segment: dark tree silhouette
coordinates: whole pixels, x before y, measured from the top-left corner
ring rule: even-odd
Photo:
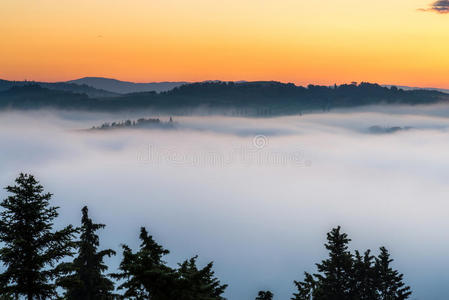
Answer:
[[[309,300],[314,299],[315,292],[317,288],[317,282],[310,273],[305,272],[305,277],[303,282],[299,281],[294,281],[294,283],[297,289],[298,289],[298,293],[294,293],[292,298],[290,299],[293,300]]]
[[[282,83],[273,81],[265,82],[206,82],[187,84],[162,93],[150,92],[133,93],[120,96],[120,101],[115,97],[98,98],[95,94],[86,90],[89,95],[97,98],[90,98],[85,94],[44,88],[42,83],[32,85],[23,83],[19,84],[0,80],[0,110],[9,108],[22,109],[37,109],[47,107],[65,109],[75,109],[109,111],[150,108],[160,112],[188,114],[198,108],[210,107],[209,113],[215,110],[240,111],[247,115],[260,116],[283,115],[295,114],[318,110],[328,111],[332,109],[373,104],[425,104],[449,101],[449,95],[437,91],[421,90],[405,90],[394,88],[389,88],[374,84],[363,82],[359,84],[345,84],[333,87],[312,85],[305,87],[299,86],[289,83]]]
[[[376,268],[379,284],[379,292],[381,300],[401,300],[409,298],[411,294],[410,287],[405,285],[403,281],[403,274],[400,274],[397,270],[393,270],[390,265],[393,260],[391,259],[388,251],[385,247],[381,247],[379,256],[376,259],[375,270]]]
[[[157,243],[143,226],[140,231],[140,248],[134,253],[130,247],[123,245],[123,257],[119,267],[119,273],[110,275],[120,282],[119,289],[124,291],[123,295],[113,295],[114,283],[104,273],[108,268],[103,259],[116,253],[110,249],[99,251],[99,236],[95,233],[106,225],[94,223],[89,216],[87,206],[82,209],[81,227],[77,229],[70,225],[58,231],[53,230],[53,220],[58,217],[57,207],[50,206],[52,194],[46,193],[34,176],[21,173],[15,181],[15,185],[6,187],[9,196],[0,203],[3,209],[0,213],[0,260],[4,266],[4,272],[0,274],[0,300],[23,299],[31,300],[58,299],[57,285],[65,289],[64,300],[102,300],[117,299],[150,300],[225,300],[223,295],[227,287],[215,275],[212,261],[200,269],[197,265],[197,255],[179,264],[176,269],[169,267],[162,258],[170,252]],[[391,267],[393,260],[385,247],[380,247],[380,254],[375,258],[369,249],[362,254],[358,251],[351,253],[348,246],[351,239],[338,227],[332,229],[327,235],[325,246],[328,252],[328,257],[316,265],[317,274],[305,273],[304,281],[294,281],[298,292],[293,294],[292,300],[404,300],[409,298],[412,293],[410,287],[403,282],[403,275]],[[256,300],[273,300],[273,294],[269,291],[259,291]],[[74,254],[74,248],[78,249],[78,255],[72,262],[58,263],[63,259]],[[76,232],[81,232],[79,241],[74,241]]]
[[[390,265],[392,261],[387,250],[384,247],[380,248],[380,255],[376,258],[372,256],[370,250],[365,251],[362,256],[359,251],[355,251],[355,255],[352,255],[348,249],[348,244],[350,240],[346,234],[340,232],[340,226],[331,230],[327,235],[327,243],[324,245],[329,252],[329,258],[317,265],[318,273],[312,275],[306,272],[304,281],[294,281],[298,292],[293,294],[292,300],[399,300],[408,299],[411,294],[410,287],[406,286],[403,281],[403,275],[397,271],[392,269]]]
[[[66,290],[65,298],[69,300],[92,300],[111,299],[113,295],[114,283],[103,274],[108,268],[103,261],[105,256],[109,256],[116,255],[114,251],[110,249],[98,251],[99,243],[99,238],[96,232],[106,226],[103,224],[96,224],[89,218],[87,205],[82,209],[81,232],[80,239],[77,243],[78,255],[71,263],[60,264],[60,269],[67,275],[58,279],[57,283]]]
[[[271,291],[260,291],[259,290],[258,295],[255,299],[256,300],[272,300],[274,295],[273,294]]]
[[[0,259],[7,269],[0,276],[0,294],[10,294],[17,298],[24,297],[29,300],[50,298],[56,296],[56,288],[52,281],[59,273],[56,264],[62,258],[73,255],[72,251],[74,244],[73,240],[76,230],[70,225],[59,231],[53,231],[53,220],[58,216],[57,207],[50,206],[50,201],[52,194],[43,192],[43,188],[35,178],[31,175],[21,173],[15,181],[16,185],[5,188],[11,194],[0,203],[4,210],[0,213],[0,241],[4,244],[0,251]]]
[[[354,273],[353,284],[352,288],[354,291],[354,298],[361,300],[374,300],[378,299],[377,286],[377,276],[376,271],[373,266],[374,264],[374,256],[372,256],[370,250],[365,251],[363,256],[356,249],[354,259]]]
[[[176,270],[168,267],[162,258],[170,252],[153,240],[144,227],[142,226],[140,236],[141,244],[139,250],[135,253],[127,246],[123,244],[123,258],[119,268],[119,273],[111,275],[115,278],[124,281],[118,288],[125,290],[124,295],[126,299],[176,300],[225,300],[222,296],[227,286],[221,284],[214,274],[212,262],[207,264],[204,268],[198,268],[196,264],[197,256],[183,262],[179,266]]]
[[[140,236],[141,244],[139,249],[135,254],[127,245],[123,245],[123,258],[119,267],[120,272],[112,275],[114,278],[125,281],[117,288],[125,290],[124,297],[128,299],[145,299],[158,300],[171,299],[170,295],[173,293],[173,289],[176,285],[176,272],[172,269],[168,267],[161,258],[170,252],[153,240],[144,227],[142,226]]]
[[[183,262],[177,270],[177,282],[173,297],[173,299],[184,300],[225,300],[222,296],[227,286],[228,285],[222,285],[218,279],[214,276],[213,263],[208,263],[203,269],[199,269],[196,265],[197,256]]]
[[[340,233],[340,226],[333,229],[327,235],[328,242],[325,244],[325,248],[329,251],[329,258],[321,262],[317,267],[319,274],[316,275],[320,283],[319,289],[316,291],[317,295],[315,295],[321,299],[338,300],[344,300],[351,299],[352,296],[351,281],[352,276],[353,260],[352,254],[348,251],[348,244],[350,241],[346,233]]]

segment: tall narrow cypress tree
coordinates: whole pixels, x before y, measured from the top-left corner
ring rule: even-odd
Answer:
[[[66,289],[65,298],[71,300],[100,300],[110,299],[113,297],[114,283],[103,274],[108,268],[103,261],[105,256],[109,257],[116,254],[113,250],[109,249],[98,251],[99,243],[99,238],[96,232],[106,226],[103,224],[96,224],[89,218],[88,209],[85,205],[82,210],[82,224],[80,228],[81,232],[80,239],[77,243],[78,255],[72,262],[63,264],[60,268],[66,275],[57,281],[58,285]]]
[[[59,231],[53,231],[53,221],[58,216],[57,207],[50,206],[51,193],[44,193],[43,188],[35,178],[31,175],[21,173],[15,181],[17,185],[5,187],[11,195],[4,199],[0,204],[4,208],[0,215],[0,241],[4,244],[0,251],[0,259],[7,269],[0,275],[0,294],[10,294],[16,297],[24,297],[29,300],[38,299],[46,299],[56,295],[56,286],[52,281],[59,273],[55,265],[62,258],[73,255],[72,251],[74,244],[73,240],[76,230],[70,225]]]

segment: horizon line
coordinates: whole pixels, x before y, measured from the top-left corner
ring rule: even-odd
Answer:
[[[292,81],[285,81],[272,79],[268,80],[232,80],[210,79],[194,81],[184,80],[174,80],[152,81],[134,81],[118,79],[113,77],[93,76],[85,76],[81,77],[78,77],[74,79],[54,81],[36,80],[32,79],[30,80],[26,78],[22,80],[8,79],[4,78],[0,78],[0,80],[10,81],[15,82],[25,82],[48,83],[69,83],[70,81],[74,81],[87,78],[92,78],[114,80],[122,82],[137,84],[168,83],[182,83],[189,84],[207,82],[273,82],[277,82],[287,84],[291,83],[297,86],[301,86],[306,87],[309,85],[326,86],[330,87],[336,85],[338,86],[348,84],[353,84],[368,83],[377,84],[381,86],[387,87],[391,86],[402,87],[416,88],[423,89],[430,89],[449,90],[449,87],[423,86],[419,86],[412,84],[399,84],[383,83],[367,81],[354,81],[342,83],[337,84],[337,83],[330,84],[310,83],[312,82],[302,84]]]

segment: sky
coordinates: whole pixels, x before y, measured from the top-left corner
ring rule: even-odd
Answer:
[[[2,0],[0,7],[0,78],[14,80],[61,81],[87,76],[101,76],[139,82],[163,81],[240,80],[276,80],[301,84],[328,84],[366,81],[387,84],[449,88],[449,13],[449,1],[415,0],[361,0],[322,0],[318,1],[290,0],[230,0],[226,1],[206,0],[64,0]]]

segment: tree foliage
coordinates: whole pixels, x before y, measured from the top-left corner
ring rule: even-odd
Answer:
[[[266,116],[271,115],[297,114],[304,111],[315,110],[327,111],[333,109],[366,105],[385,104],[425,104],[449,101],[448,94],[436,91],[424,90],[404,90],[393,87],[389,88],[367,82],[330,86],[307,85],[307,87],[297,86],[291,83],[284,83],[272,81],[258,82],[201,82],[182,85],[171,90],[159,93],[153,92],[146,92],[132,93],[120,96],[120,101],[117,101],[117,94],[110,97],[103,95],[105,91],[76,91],[69,87],[58,90],[47,88],[56,88],[40,83],[35,84],[6,82],[0,80],[0,110],[9,108],[22,109],[38,109],[45,108],[74,109],[106,111],[152,109],[159,112],[180,113],[185,114],[198,108],[207,108],[220,110],[236,109],[246,115]],[[93,97],[91,99],[85,93]]]
[[[93,300],[110,299],[113,297],[114,283],[103,274],[109,268],[104,262],[105,257],[115,255],[114,251],[109,249],[98,251],[99,243],[99,238],[96,232],[106,226],[103,224],[96,224],[89,218],[88,209],[85,205],[82,210],[82,217],[80,230],[81,232],[80,239],[77,243],[78,255],[72,262],[63,264],[59,268],[66,275],[58,279],[58,285],[66,289],[65,298],[71,300]]]
[[[199,270],[196,263],[198,256],[192,258],[181,263],[176,271],[177,275],[177,281],[175,291],[174,299],[185,300],[220,300],[224,299],[221,295],[223,294],[227,286],[228,285],[222,285],[218,279],[214,276],[213,265],[212,261]]]
[[[89,216],[87,206],[82,209],[81,227],[77,229],[70,225],[60,230],[53,230],[53,222],[58,216],[57,207],[49,205],[53,194],[43,192],[43,188],[33,176],[21,173],[15,181],[15,185],[6,187],[9,196],[0,203],[3,209],[0,213],[0,260],[4,267],[0,277],[0,300],[21,299],[25,298],[29,300],[60,299],[57,290],[57,285],[65,290],[62,300],[105,300],[114,299],[151,300],[225,300],[223,295],[227,287],[215,275],[212,261],[200,268],[197,263],[198,256],[187,259],[174,268],[168,266],[163,258],[170,252],[155,241],[143,226],[140,231],[140,248],[134,252],[128,245],[122,245],[123,256],[117,273],[111,275],[119,284],[118,289],[122,291],[122,295],[114,294],[114,282],[104,273],[109,269],[103,259],[116,254],[112,249],[99,250],[100,240],[97,231],[104,228],[104,224],[95,224]],[[303,281],[293,281],[298,291],[293,294],[292,300],[404,300],[409,298],[412,293],[410,287],[404,283],[403,275],[392,267],[393,260],[385,247],[381,247],[378,257],[372,255],[370,250],[363,252],[349,250],[350,237],[338,227],[328,232],[325,247],[328,252],[328,257],[316,264],[317,270],[316,274],[305,273]],[[259,291],[256,300],[273,300],[273,294],[269,291]],[[77,249],[77,255],[71,262],[59,263],[63,259],[73,256],[73,249]],[[78,241],[74,241],[76,233],[80,233]]]
[[[214,276],[213,263],[209,263],[203,268],[198,268],[196,264],[197,256],[185,261],[179,265],[178,269],[172,269],[161,259],[170,252],[154,241],[154,239],[143,226],[140,235],[141,244],[139,250],[134,253],[127,245],[123,245],[123,259],[119,267],[120,273],[112,275],[116,278],[124,281],[118,288],[125,290],[124,294],[125,298],[134,299],[169,300],[223,300],[222,295],[228,285],[221,285],[218,279]]]
[[[133,253],[132,249],[126,245],[122,245],[123,251],[123,258],[119,267],[120,273],[113,274],[113,277],[124,281],[118,288],[124,290],[124,297],[131,299],[149,299],[153,300],[166,299],[170,299],[170,294],[174,285],[176,277],[175,271],[168,267],[162,259],[162,258],[170,252],[154,241],[153,237],[149,235],[146,229],[142,226],[140,234],[141,243],[140,248],[137,252]]]
[[[62,258],[73,255],[72,250],[74,245],[73,240],[76,231],[71,225],[57,231],[53,231],[53,221],[58,216],[57,207],[50,206],[51,193],[44,193],[43,188],[35,178],[31,175],[21,173],[15,181],[16,185],[5,188],[10,195],[0,203],[3,209],[0,215],[0,236],[3,246],[0,250],[0,259],[6,268],[0,276],[0,293],[13,295],[17,297],[25,297],[29,300],[50,298],[56,296],[56,288],[52,280],[60,274],[56,265]]]
[[[259,290],[258,295],[255,299],[256,300],[272,300],[274,295],[273,294],[271,291],[260,291]]]
[[[340,233],[340,226],[331,230],[327,235],[327,242],[325,246],[329,253],[329,257],[317,265],[318,274],[313,274],[305,273],[304,281],[294,281],[298,292],[293,294],[292,300],[399,300],[408,299],[411,294],[410,287],[406,286],[403,280],[403,275],[396,270],[392,269],[391,264],[392,260],[386,248],[381,247],[379,257],[372,256],[370,250],[365,251],[362,256],[358,250],[352,255],[348,249],[348,245],[350,241],[346,233]]]
[[[401,274],[396,270],[392,269],[391,264],[392,260],[388,251],[385,247],[380,247],[380,255],[376,259],[375,268],[378,278],[380,300],[385,300],[395,299],[399,300],[406,299],[411,295],[410,287],[405,285],[403,281],[403,274]]]

